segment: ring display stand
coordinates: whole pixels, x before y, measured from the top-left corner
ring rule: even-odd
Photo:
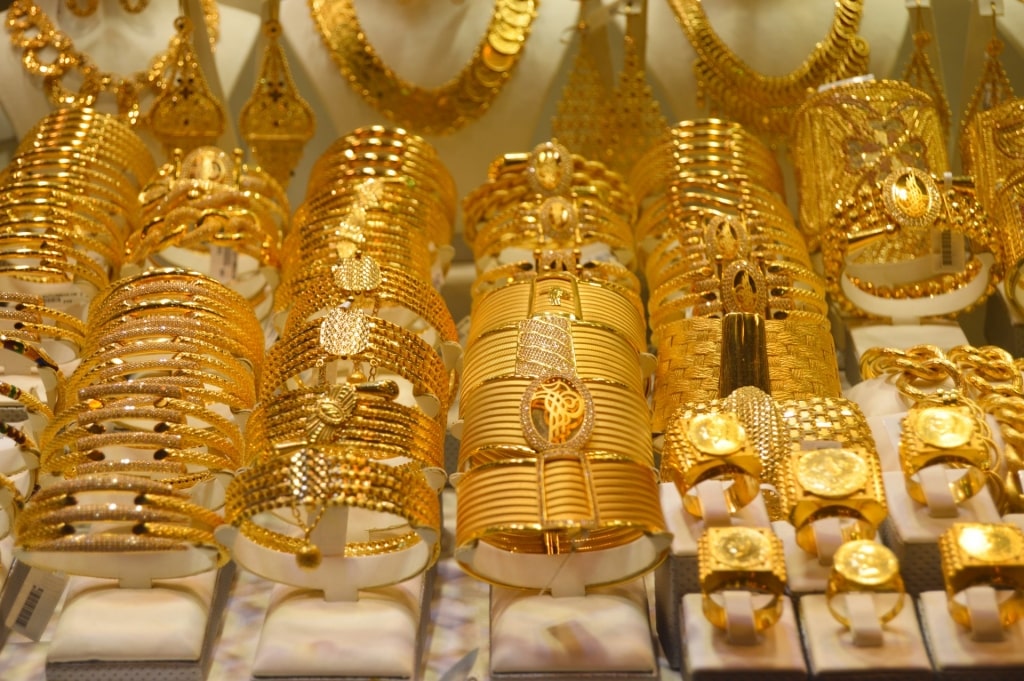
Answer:
[[[685,595],[700,592],[697,565],[697,542],[709,520],[718,524],[734,524],[752,527],[769,527],[770,523],[763,499],[760,495],[731,518],[723,517],[699,519],[684,510],[680,494],[673,483],[661,483],[660,496],[667,529],[673,536],[670,552],[666,560],[655,572],[655,611],[658,636],[670,667],[679,670],[683,663],[683,650],[681,645],[682,623],[680,604]]]
[[[80,577],[72,579],[49,646],[46,662],[46,679],[52,681],[201,681],[208,675],[212,659],[212,651],[223,621],[225,607],[235,574],[234,564],[229,563],[221,569],[183,578],[157,581],[148,589],[120,588],[115,581]]]
[[[875,614],[871,594],[858,593],[845,595],[852,626],[849,630],[837,621],[828,610],[826,597],[818,593],[801,597],[799,602],[800,624],[812,678],[822,681],[930,681],[933,677],[933,670],[915,612],[909,596],[901,611],[890,621],[882,625]],[[856,618],[855,613],[864,611],[850,606],[850,596],[866,601],[866,618]]]
[[[882,539],[893,551],[899,560],[907,591],[912,594],[944,588],[937,541],[940,534],[956,522],[1000,522],[1000,517],[994,503],[986,488],[959,505],[946,506],[953,514],[940,513],[934,515],[934,510],[916,502],[906,494],[903,472],[890,471],[883,474],[889,511],[888,518],[882,527]]]
[[[779,620],[754,640],[734,643],[729,641],[727,633],[714,627],[703,614],[702,605],[703,594],[694,593],[684,596],[681,605],[684,627],[682,644],[684,652],[684,677],[693,681],[746,681],[754,677],[774,681],[805,681],[808,673],[792,602],[783,596],[783,611]]]
[[[1004,630],[996,619],[993,625],[983,626],[984,631],[972,631],[960,625],[950,617],[946,592],[942,591],[928,591],[920,594],[918,605],[922,627],[930,650],[938,681],[955,681],[981,679],[988,681],[1017,681],[1024,672],[1024,622],[1019,621]],[[980,590],[977,600],[984,610],[986,601],[993,602],[995,595],[991,587],[971,587]],[[979,618],[979,610],[968,600],[968,608],[972,608],[972,619]]]
[[[506,681],[583,681],[587,679],[655,679],[659,676],[656,644],[649,625],[647,594],[642,578],[621,585],[591,589],[585,596],[567,596],[537,595],[500,587],[491,587],[490,610],[490,679]]]

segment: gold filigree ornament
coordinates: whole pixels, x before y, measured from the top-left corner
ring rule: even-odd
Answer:
[[[361,98],[393,123],[417,133],[443,135],[454,133],[486,113],[512,75],[521,57],[536,14],[536,0],[495,0],[493,13],[486,34],[478,45],[471,59],[454,78],[437,88],[423,88],[404,80],[383,62],[370,43],[360,23],[352,0],[309,0],[311,15],[324,44],[341,74]]]
[[[314,404],[313,410],[306,418],[306,439],[309,444],[322,443],[330,443],[334,441],[336,432],[346,423],[356,408],[357,402],[356,387],[347,383],[341,383],[326,387]]]
[[[172,85],[167,69],[175,63],[175,56],[180,51],[183,34],[178,30],[173,34],[166,49],[154,55],[147,68],[128,75],[123,75],[101,70],[89,55],[75,48],[72,37],[58,28],[47,14],[32,0],[14,0],[11,4],[5,22],[13,46],[22,50],[22,64],[26,71],[43,79],[43,90],[52,105],[59,108],[106,110],[101,98],[111,97],[117,113],[133,124],[142,122],[143,99],[156,97]],[[212,49],[218,40],[219,14],[215,0],[200,0]]]
[[[293,80],[280,40],[282,27],[278,19],[279,0],[274,0],[270,5],[268,18],[263,25],[263,33],[267,41],[259,74],[252,93],[241,111],[239,122],[241,135],[249,145],[257,162],[284,187],[286,188],[300,159],[305,145],[315,132],[315,119],[312,109],[302,97]]]
[[[320,343],[322,350],[328,354],[344,358],[360,354],[367,349],[370,338],[369,317],[361,310],[355,310],[339,307],[334,309],[323,318],[320,327]]]
[[[571,190],[574,168],[574,161],[570,152],[567,147],[555,140],[551,140],[538,145],[530,152],[527,170],[527,180],[530,188],[534,193],[547,197],[566,194]]]
[[[179,38],[166,88],[157,98],[148,116],[148,124],[153,133],[162,144],[169,157],[178,148],[186,153],[200,146],[214,145],[226,128],[226,120],[223,105],[213,93],[205,77],[193,44],[193,23],[187,16],[180,16],[174,21]]]

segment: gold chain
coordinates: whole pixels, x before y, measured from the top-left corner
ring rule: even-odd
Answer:
[[[864,74],[868,67],[869,47],[867,41],[858,35],[864,0],[837,0],[834,18],[829,33],[815,48],[799,67],[788,74],[780,76],[767,76],[758,72],[732,52],[710,25],[700,0],[669,0],[669,4],[697,55],[694,67],[701,97],[718,107],[729,117],[761,134],[780,135],[788,132],[793,112],[813,90],[822,84]]]
[[[22,49],[22,64],[29,73],[43,78],[45,91],[52,105],[65,108],[95,107],[99,95],[106,93],[114,96],[120,114],[125,115],[133,122],[139,118],[140,98],[147,90],[156,95],[166,89],[164,74],[173,55],[177,54],[182,38],[181,32],[175,31],[166,50],[154,56],[147,69],[125,76],[102,71],[87,54],[76,49],[70,36],[58,29],[53,22],[33,0],[13,0],[7,15],[6,24],[13,46]],[[218,37],[219,14],[215,0],[201,0],[212,48]],[[75,90],[63,81],[69,75],[80,84]],[[51,50],[58,56],[48,61],[42,57]]]
[[[536,14],[537,0],[496,0],[486,35],[477,47],[471,59],[454,78],[438,88],[421,88],[401,78],[381,60],[366,38],[351,0],[308,0],[312,16],[324,43],[341,73],[357,93],[380,113],[394,123],[420,134],[451,134],[486,112],[512,74],[518,62]]]

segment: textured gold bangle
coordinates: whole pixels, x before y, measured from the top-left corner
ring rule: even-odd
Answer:
[[[711,400],[719,396],[719,373],[721,358],[722,320],[713,319],[679,319],[658,329],[658,358],[653,399],[653,427],[655,432],[663,431],[666,420],[675,408],[686,402]],[[837,361],[832,337],[826,320],[818,315],[799,317],[792,313],[790,319],[765,321],[772,396],[778,399],[804,399],[816,396],[838,397],[841,393]]]

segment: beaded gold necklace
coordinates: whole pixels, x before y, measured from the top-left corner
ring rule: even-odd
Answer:
[[[536,14],[537,0],[496,0],[486,34],[470,60],[454,78],[438,88],[421,88],[403,79],[384,63],[373,49],[359,23],[352,0],[309,0],[311,13],[323,41],[336,65],[354,90],[369,104],[394,123],[419,134],[450,134],[483,115],[503,88],[518,62]]]
[[[147,91],[156,94],[166,89],[164,77],[172,57],[178,53],[183,37],[181,31],[175,31],[166,50],[153,56],[147,69],[125,76],[102,71],[88,55],[76,49],[70,36],[59,30],[50,18],[33,0],[13,0],[7,15],[6,26],[14,46],[22,49],[22,64],[29,73],[43,78],[45,94],[54,106],[69,108],[95,107],[99,97],[104,94],[113,95],[120,115],[125,115],[132,123],[140,117],[140,99]],[[211,46],[217,41],[219,15],[215,0],[201,0],[210,36]],[[73,73],[78,83],[77,90],[65,83],[65,78]],[[42,59],[49,49],[58,55],[50,61]]]
[[[793,113],[811,91],[825,83],[864,74],[868,67],[869,47],[867,41],[858,35],[864,0],[836,0],[834,19],[828,35],[815,48],[799,67],[784,76],[767,76],[758,72],[735,55],[716,33],[710,24],[699,0],[669,0],[669,4],[697,55],[694,67],[701,96],[720,109],[722,114],[764,135],[785,135],[788,131]]]

